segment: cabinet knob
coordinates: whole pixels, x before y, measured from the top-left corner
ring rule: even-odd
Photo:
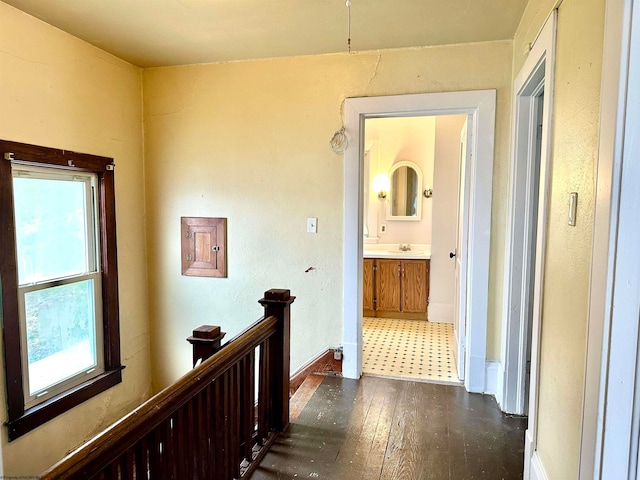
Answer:
[[[454,258],[456,255],[456,253],[452,252],[450,252],[449,255],[450,258]]]

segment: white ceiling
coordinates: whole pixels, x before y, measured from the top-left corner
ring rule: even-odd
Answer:
[[[347,8],[344,0],[3,0],[4,2],[47,22],[138,66],[145,67],[229,61],[275,57],[344,52],[347,47]],[[358,51],[512,39],[527,0],[352,0],[352,51]]]

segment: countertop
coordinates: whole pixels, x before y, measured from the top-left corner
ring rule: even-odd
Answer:
[[[427,244],[410,244],[410,250],[404,251],[400,250],[399,244],[364,244],[363,249],[363,257],[366,258],[408,259],[430,259],[431,255],[431,245]]]

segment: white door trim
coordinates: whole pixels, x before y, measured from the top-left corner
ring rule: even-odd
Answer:
[[[504,278],[503,321],[503,354],[504,376],[501,409],[508,413],[525,414],[525,385],[527,361],[526,354],[529,335],[529,305],[533,304],[530,389],[531,406],[537,404],[537,367],[540,336],[540,317],[542,294],[547,202],[551,145],[556,18],[555,9],[542,29],[514,83],[513,120],[513,149],[508,217]],[[537,96],[542,87],[544,89],[539,180],[535,179],[537,166],[536,144]],[[534,201],[532,189],[535,180],[539,185],[537,217],[537,239],[531,237],[530,224],[536,219],[531,217]],[[535,418],[537,413],[534,409],[530,418],[531,437],[535,441]],[[533,249],[536,253],[536,264],[533,272],[529,263],[529,254]],[[532,299],[529,288],[531,277],[534,283],[534,294]]]
[[[454,312],[454,329],[456,345],[456,357],[458,376],[460,380],[465,381],[466,358],[465,353],[467,345],[467,304],[468,300],[467,293],[467,267],[469,210],[468,206],[470,189],[466,186],[470,184],[470,173],[467,167],[470,163],[469,146],[472,142],[472,133],[469,128],[470,120],[468,116],[460,133],[460,149],[458,189],[457,219],[456,223],[455,272],[456,284]]]
[[[468,300],[469,332],[467,336],[465,388],[473,392],[483,392],[485,385],[486,334],[487,328],[492,187],[494,151],[496,90],[472,91],[356,98],[345,100],[345,127],[349,142],[344,155],[344,285],[343,289],[344,347],[343,374],[349,378],[359,378],[362,372],[362,269],[363,221],[362,217],[363,187],[362,183],[364,127],[365,117],[377,117],[455,114],[468,114],[472,120],[469,125],[473,136],[471,157],[470,212],[468,264]]]
[[[535,41],[523,66],[514,83],[514,155],[512,174],[512,205],[509,217],[505,279],[505,297],[503,325],[505,375],[502,410],[524,408],[523,385],[527,336],[525,301],[530,295],[523,292],[525,275],[530,275],[526,252],[528,248],[535,248],[535,261],[533,280],[530,383],[529,388],[529,420],[526,437],[524,479],[535,478],[536,472],[532,468],[536,465],[537,451],[537,426],[539,383],[539,356],[541,333],[542,296],[544,281],[544,261],[545,257],[552,139],[553,97],[557,11],[553,10]],[[526,224],[519,221],[519,213],[526,210],[530,200],[527,178],[531,171],[533,155],[530,142],[526,137],[532,131],[528,124],[532,119],[531,97],[541,86],[543,81],[544,87],[542,138],[539,171],[539,187],[537,213],[537,230],[535,245],[528,245]]]
[[[636,185],[640,174],[640,133],[637,127],[640,123],[640,92],[636,86],[640,80],[640,24],[631,20],[640,18],[640,4],[631,0],[611,0],[607,2],[601,105],[601,120],[592,258],[584,404],[583,411],[580,468],[580,479],[636,479],[640,473],[638,439],[640,435],[640,367],[638,363],[640,334],[639,322],[640,310],[640,226],[637,220],[640,207],[640,191]]]

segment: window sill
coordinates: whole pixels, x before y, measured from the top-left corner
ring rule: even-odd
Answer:
[[[9,420],[7,423],[9,431],[9,441],[14,440],[63,413],[102,392],[122,382],[122,376],[121,372],[124,366],[121,366],[117,368],[104,373],[74,388],[60,394],[38,405],[28,409],[20,416]]]

